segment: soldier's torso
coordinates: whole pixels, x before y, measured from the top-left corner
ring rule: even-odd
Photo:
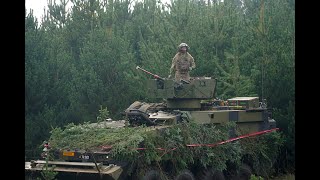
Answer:
[[[187,73],[189,71],[190,63],[189,57],[188,54],[181,54],[177,56],[176,61],[176,70],[182,74]]]

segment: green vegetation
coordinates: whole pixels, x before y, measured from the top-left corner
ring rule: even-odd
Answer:
[[[280,175],[276,177],[272,178],[270,179],[272,180],[295,180],[295,175],[293,174],[286,174],[284,175]]]
[[[154,129],[147,127],[101,128],[90,126],[88,122],[81,125],[68,124],[64,129],[60,128],[56,128],[51,132],[52,134],[49,141],[53,149],[75,149],[100,150],[102,146],[112,146],[111,154],[114,159],[128,161],[135,165],[138,164],[141,172],[145,171],[151,164],[158,164],[158,166],[164,162],[172,164],[177,171],[185,169],[190,165],[197,164],[204,168],[214,164],[217,171],[227,170],[227,161],[239,166],[244,158],[249,156],[255,173],[263,175],[266,177],[271,173],[272,167],[279,154],[278,148],[281,147],[283,139],[280,133],[274,132],[212,147],[207,146],[195,147],[187,147],[188,144],[214,144],[229,139],[229,129],[235,126],[234,123],[218,126],[211,125],[205,126],[191,122],[179,124],[163,129]],[[136,148],[146,148],[141,151]]]
[[[250,180],[264,180],[264,178],[260,176],[252,175],[251,174]]]
[[[44,180],[53,180],[57,179],[55,178],[58,173],[59,172],[54,171],[55,166],[53,166],[49,167],[48,162],[48,161],[50,157],[48,156],[46,159],[46,164],[44,164],[44,166],[42,168],[41,175]],[[37,179],[41,180],[42,179],[38,177]]]
[[[52,130],[50,138],[50,144],[53,148],[72,149],[78,148],[81,149],[90,149],[98,147],[104,145],[119,145],[120,142],[125,144],[129,144],[133,142],[141,142],[142,136],[148,131],[144,127],[124,128],[98,128],[95,126],[89,126],[89,123],[85,123],[82,125],[78,125],[70,124],[66,126],[64,130],[59,127]]]
[[[176,52],[178,43],[185,42],[191,47],[190,52],[195,59],[197,67],[191,72],[191,76],[214,76],[219,80],[217,87],[217,97],[224,99],[236,96],[247,96],[256,95],[267,100],[268,106],[274,110],[273,116],[284,137],[284,146],[279,150],[281,154],[275,163],[276,172],[289,172],[294,173],[295,169],[295,0],[275,0],[271,1],[257,0],[223,0],[225,1],[172,0],[170,5],[162,4],[155,0],[133,1],[122,0],[92,1],[72,0],[73,6],[68,10],[64,0],[60,0],[56,5],[53,1],[48,7],[49,13],[42,19],[36,19],[26,8],[25,17],[25,150],[37,150],[39,145],[50,136],[50,131],[55,129],[56,133],[65,133],[60,128],[72,123],[76,125],[90,121],[100,121],[95,117],[106,107],[104,117],[109,116],[114,119],[121,119],[120,113],[136,100],[149,101],[145,93],[144,80],[149,77],[134,69],[138,65],[162,77],[168,76],[172,58]],[[212,153],[209,158],[200,159],[204,165],[216,158]],[[91,139],[96,146],[102,142]],[[139,143],[142,137],[132,137]],[[178,137],[181,132],[172,132]],[[121,154],[121,146],[116,153]],[[180,160],[182,167],[185,162]],[[31,156],[31,152],[25,156]]]

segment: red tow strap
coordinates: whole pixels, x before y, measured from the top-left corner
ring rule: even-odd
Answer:
[[[190,144],[185,146],[190,147],[198,147],[203,146],[212,147],[223,144],[234,141],[245,138],[253,136],[255,136],[271,132],[277,130],[279,130],[279,128],[273,128],[275,129],[266,130],[257,132],[244,135],[229,139],[225,141],[223,141],[213,144]]]
[[[243,135],[223,141],[213,144],[189,144],[185,146],[190,147],[202,147],[200,146],[214,147],[223,144],[227,143],[241,139],[250,137],[255,136],[256,136],[267,133],[274,131],[279,130],[279,128],[274,128],[272,129],[266,130],[252,133],[244,135]],[[163,151],[172,151],[178,149],[176,148],[168,149],[162,148],[154,148]],[[111,146],[102,146],[102,149],[107,150],[105,149],[110,149],[113,147]],[[136,148],[136,150],[145,150],[148,148]]]

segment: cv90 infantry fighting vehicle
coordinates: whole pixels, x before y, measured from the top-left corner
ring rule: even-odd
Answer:
[[[111,121],[101,122],[98,126],[93,124],[91,125],[98,128],[131,128],[143,125],[146,126],[152,130],[165,128],[172,125],[193,121],[197,124],[211,124],[218,125],[230,122],[236,123],[236,127],[230,130],[230,138],[235,138],[235,132],[240,132],[240,134],[247,134],[261,132],[265,132],[276,128],[276,122],[271,117],[265,102],[260,102],[258,97],[237,97],[231,98],[225,101],[215,99],[215,95],[217,79],[209,77],[193,77],[188,81],[177,82],[173,79],[162,78],[139,67],[136,68],[153,76],[155,78],[147,80],[147,92],[150,97],[162,99],[163,101],[155,103],[149,103],[137,101],[132,103],[124,112],[127,121]],[[45,167],[55,166],[53,171],[58,172],[59,179],[69,178],[74,175],[78,179],[141,179],[138,177],[128,176],[126,169],[128,163],[124,161],[117,161],[111,158],[112,146],[102,146],[98,148],[89,150],[73,149],[60,149],[54,152],[56,159],[50,161],[38,160],[27,162],[25,163],[26,177],[32,178],[44,171]],[[154,171],[150,171],[141,176],[145,179],[157,179],[158,175]],[[183,176],[193,179],[192,170],[186,171],[183,175],[172,176],[179,179]]]
[[[151,73],[139,67],[136,68],[152,75],[156,78],[148,80],[147,85],[147,92],[150,97],[157,98],[166,100],[162,103],[146,103],[137,101],[130,105],[128,109],[125,112],[131,125],[135,125],[148,124],[146,125],[169,124],[178,123],[183,120],[182,116],[187,116],[187,119],[194,119],[196,123],[203,124],[219,124],[230,121],[233,121],[237,123],[237,128],[245,133],[255,132],[263,130],[275,128],[276,124],[275,120],[271,119],[270,112],[266,106],[266,102],[260,102],[258,97],[237,97],[231,98],[226,101],[220,100],[215,100],[215,94],[217,81],[215,78],[207,77],[194,77],[189,81],[182,80],[181,82],[177,82],[171,79],[165,79]]]

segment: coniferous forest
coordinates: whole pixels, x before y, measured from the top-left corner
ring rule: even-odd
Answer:
[[[136,100],[147,101],[145,86],[145,81],[149,76],[136,70],[137,65],[162,77],[168,77],[172,59],[180,43],[185,42],[190,46],[189,53],[195,58],[196,68],[191,71],[191,76],[209,76],[218,78],[216,97],[223,99],[239,96],[257,96],[267,100],[268,105],[273,111],[272,115],[284,136],[284,141],[276,167],[279,172],[295,172],[295,0],[275,0],[269,1],[257,0],[172,0],[169,4],[156,0],[61,0],[56,3],[49,0],[46,15],[41,19],[35,18],[31,10],[25,9],[25,143],[26,157],[32,157],[40,144],[50,136],[50,131],[56,127],[62,127],[70,123],[96,122],[100,109],[107,108],[112,119],[121,119],[121,112]]]

